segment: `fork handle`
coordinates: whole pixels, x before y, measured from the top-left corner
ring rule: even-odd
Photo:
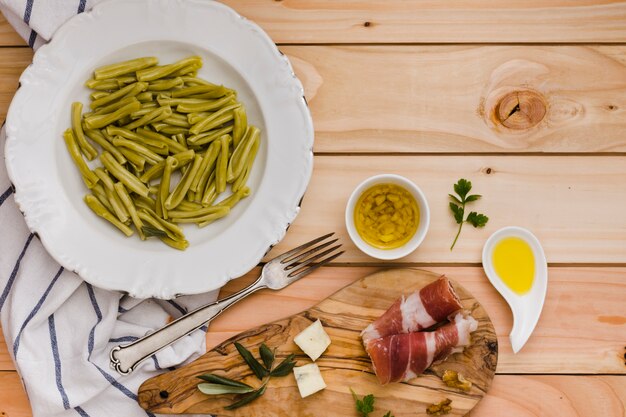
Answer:
[[[254,292],[265,287],[258,278],[253,284],[234,294],[223,299],[201,307],[173,321],[162,328],[139,339],[129,344],[115,346],[110,353],[110,366],[123,375],[130,374],[141,362],[160,350],[190,333],[216,317],[229,307]]]

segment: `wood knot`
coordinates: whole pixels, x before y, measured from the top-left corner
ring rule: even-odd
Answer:
[[[166,399],[170,396],[169,395],[168,391],[163,390],[161,391],[160,391],[159,395],[162,399]]]
[[[365,22],[364,23],[364,27],[369,27],[371,26],[371,22],[367,21]]]
[[[542,121],[546,114],[547,107],[543,96],[536,92],[531,90],[511,91],[503,96],[498,102],[494,110],[494,118],[496,122],[507,128],[515,130],[523,130],[531,128],[535,126]]]

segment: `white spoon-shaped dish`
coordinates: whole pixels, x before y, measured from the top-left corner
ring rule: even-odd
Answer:
[[[513,352],[517,353],[526,343],[533,331],[539,319],[544,303],[547,289],[548,275],[547,261],[542,247],[537,238],[529,230],[518,227],[505,227],[492,234],[486,242],[483,248],[482,259],[483,267],[487,276],[491,283],[507,302],[512,310],[513,318],[513,327],[509,336]],[[535,266],[535,274],[531,290],[522,296],[514,292],[502,281],[494,268],[493,259],[494,247],[504,238],[515,237],[524,240],[532,250]]]

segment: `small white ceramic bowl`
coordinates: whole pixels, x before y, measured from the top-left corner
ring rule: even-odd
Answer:
[[[372,257],[384,260],[392,260],[401,258],[406,256],[413,252],[423,241],[428,231],[430,220],[430,213],[427,201],[425,196],[419,187],[405,177],[393,174],[383,174],[368,178],[356,187],[349,199],[346,207],[345,216],[345,222],[350,238],[359,249],[366,254]],[[361,194],[374,185],[383,183],[388,184],[394,184],[402,187],[408,191],[415,199],[418,205],[420,213],[419,225],[413,237],[401,247],[393,249],[382,249],[376,248],[370,245],[363,240],[356,229],[354,221],[354,214],[355,206]]]

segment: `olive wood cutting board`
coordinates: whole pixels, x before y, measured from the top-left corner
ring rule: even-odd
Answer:
[[[375,394],[375,410],[371,417],[380,417],[390,409],[395,417],[426,416],[427,405],[450,398],[452,410],[448,415],[460,416],[468,413],[486,393],[494,376],[497,362],[498,344],[494,328],[486,312],[478,301],[458,283],[451,279],[463,305],[479,323],[479,327],[472,335],[472,345],[463,352],[452,355],[443,362],[430,367],[425,374],[405,383],[393,383],[382,387],[373,372],[370,360],[361,343],[360,331],[385,312],[398,297],[419,289],[438,278],[437,274],[423,270],[409,269],[399,269],[379,272],[357,281],[302,313],[246,331],[224,342],[190,364],[148,380],[138,390],[139,403],[145,409],[158,414],[202,413],[224,416],[258,417],[263,416],[356,416],[354,401],[350,392],[350,387],[360,396]],[[310,363],[310,359],[293,343],[293,337],[317,319],[321,320],[332,341],[327,351],[316,361],[327,385],[326,389],[304,399],[300,397],[293,374],[272,378],[264,395],[248,405],[232,411],[223,410],[225,406],[233,402],[234,395],[207,396],[197,391],[198,375],[205,373],[215,373],[256,386],[261,385],[235,349],[234,342],[238,341],[258,358],[258,347],[264,342],[271,348],[276,348],[276,364],[290,353],[295,353],[298,366]],[[441,375],[448,369],[457,371],[474,384],[468,393],[446,386],[441,379]]]

